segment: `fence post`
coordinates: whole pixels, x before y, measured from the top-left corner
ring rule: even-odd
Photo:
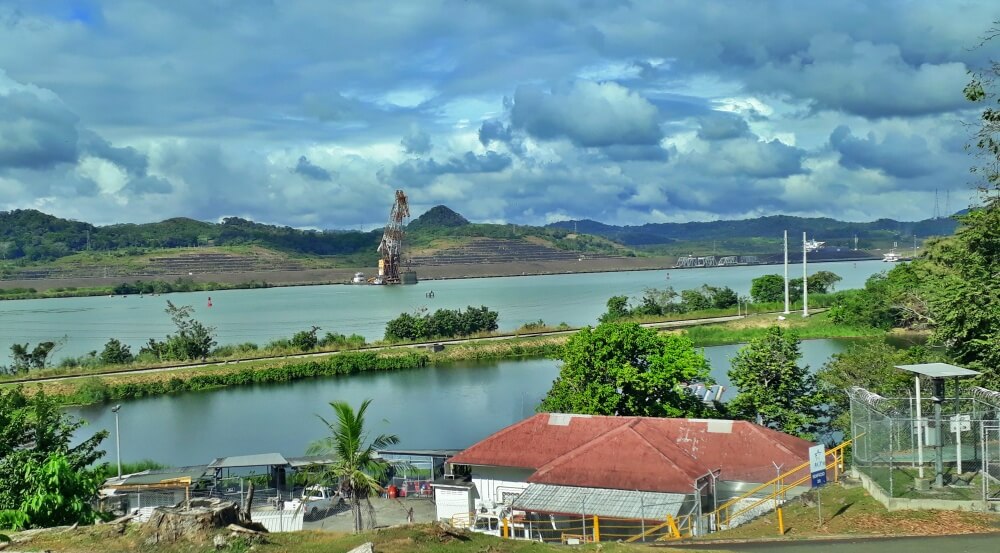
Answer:
[[[509,538],[509,529],[508,518],[503,516],[502,521],[502,537],[506,539]]]
[[[600,536],[599,519],[597,515],[593,515],[593,542],[600,542]]]

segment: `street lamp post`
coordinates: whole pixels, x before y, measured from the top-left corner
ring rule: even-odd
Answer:
[[[118,413],[121,407],[120,404],[113,407],[112,410],[115,416],[116,442],[116,447],[117,469],[118,478],[121,479],[122,473],[121,465],[120,446],[120,441],[119,418]]]

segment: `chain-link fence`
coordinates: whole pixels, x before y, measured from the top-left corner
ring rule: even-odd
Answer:
[[[861,388],[849,389],[852,437],[854,441],[851,466],[876,484],[891,498],[984,501],[1000,500],[1000,393],[977,387],[962,390],[958,397],[945,398],[943,394],[929,398],[886,398]]]

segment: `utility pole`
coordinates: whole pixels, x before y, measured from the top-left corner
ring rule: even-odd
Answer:
[[[857,251],[858,249],[858,237],[856,233],[854,236],[854,251]]]
[[[784,314],[790,314],[790,309],[789,285],[788,268],[788,238],[787,229],[784,232]]]
[[[807,259],[806,236],[806,232],[803,232],[803,312],[802,317],[809,317],[808,308],[807,272]]]

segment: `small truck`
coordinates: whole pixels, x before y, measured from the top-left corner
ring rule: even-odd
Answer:
[[[320,512],[325,513],[338,506],[342,499],[336,491],[329,487],[324,486],[312,485],[305,488],[302,493],[301,497],[285,504],[285,509],[296,509],[301,507],[305,515],[314,520]]]

